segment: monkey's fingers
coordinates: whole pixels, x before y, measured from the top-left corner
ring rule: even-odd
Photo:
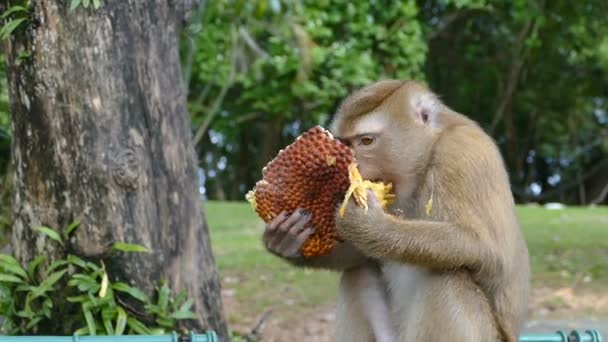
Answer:
[[[306,242],[315,231],[313,227],[307,227],[299,233],[295,239],[295,248],[294,253],[299,256],[302,245]]]
[[[298,236],[303,229],[307,228],[308,225],[312,218],[312,216],[310,212],[308,212],[302,216],[299,220],[294,223],[287,233],[292,237],[294,237]]]
[[[378,198],[375,193],[372,189],[367,189],[367,203],[370,209],[378,209],[382,210],[383,209],[381,204]]]
[[[308,214],[308,211],[304,209],[297,209],[290,215],[291,216],[279,225],[279,230],[283,231],[284,232],[288,232],[292,227],[295,224]]]
[[[277,216],[267,225],[267,229],[270,230],[274,230],[280,225],[288,219],[290,215],[291,214],[285,211],[279,215]]]

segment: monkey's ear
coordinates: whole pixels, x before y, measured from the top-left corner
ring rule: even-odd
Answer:
[[[430,93],[421,93],[413,95],[411,105],[413,110],[410,111],[413,117],[414,121],[422,125],[428,126],[434,128],[437,126],[438,116],[441,110],[441,103],[438,98],[434,94]]]

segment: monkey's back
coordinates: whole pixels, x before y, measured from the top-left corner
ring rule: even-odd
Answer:
[[[491,138],[474,122],[452,111],[454,125],[446,128],[435,147],[434,156],[421,184],[427,184],[416,193],[416,219],[452,222],[475,235],[480,244],[486,245],[492,257],[481,262],[479,270],[428,270],[426,289],[420,289],[414,303],[426,303],[419,308],[433,308],[433,315],[440,315],[443,319],[432,318],[437,327],[428,334],[454,328],[453,323],[471,316],[482,323],[487,317],[495,317],[500,329],[511,339],[516,339],[527,310],[529,286],[529,263],[527,247],[516,214],[508,177],[500,152]],[[466,305],[466,300],[476,304],[478,314],[458,315],[471,307]],[[432,211],[427,215],[426,206],[433,196]],[[485,330],[480,324],[468,324],[467,326]],[[473,334],[472,328],[463,329],[462,334]],[[494,321],[484,322],[493,330]],[[418,317],[423,318],[427,314],[419,312]],[[411,273],[406,267],[401,270]],[[417,276],[425,275],[418,271]],[[435,339],[422,338],[429,341]]]

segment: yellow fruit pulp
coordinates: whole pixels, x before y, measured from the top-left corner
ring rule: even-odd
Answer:
[[[346,193],[344,200],[339,210],[340,217],[344,217],[346,207],[351,196],[355,199],[356,203],[366,209],[368,209],[367,198],[367,190],[371,189],[380,202],[382,208],[386,210],[387,207],[394,202],[395,195],[391,193],[392,189],[392,183],[385,184],[381,182],[374,182],[367,180],[363,180],[361,175],[358,170],[356,163],[352,163],[348,166],[350,186]]]

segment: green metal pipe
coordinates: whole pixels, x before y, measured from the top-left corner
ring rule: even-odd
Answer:
[[[602,342],[602,338],[600,334],[597,330],[587,330],[583,332],[577,330],[573,330],[569,335],[562,331],[558,331],[553,334],[529,334],[520,336],[519,342]]]
[[[0,336],[0,342],[218,342],[218,338],[215,332],[211,331],[202,334],[191,333],[190,335],[181,337],[176,333],[174,332],[168,335],[133,335],[111,336],[80,336],[76,335],[70,336]]]
[[[218,342],[218,337],[212,330],[203,334],[198,334],[192,333],[188,336],[179,336],[174,332],[169,335],[134,335],[112,336],[80,336],[76,335],[70,336],[0,336],[0,342],[111,342],[208,342]],[[528,334],[520,336],[519,342],[603,342],[602,338],[599,332],[595,330],[587,330],[583,332],[575,330],[568,334],[563,331],[558,331],[552,334]]]

